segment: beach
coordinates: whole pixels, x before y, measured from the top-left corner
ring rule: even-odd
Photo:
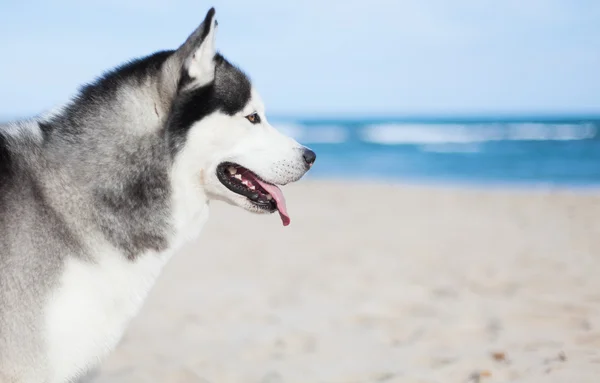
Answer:
[[[284,228],[276,215],[258,216],[221,203],[212,203],[211,217],[200,238],[172,259],[117,349],[88,379],[94,383],[191,382],[212,383],[527,382],[597,382],[600,375],[600,192],[502,189],[437,186],[393,185],[347,181],[306,180],[284,188],[292,223]]]

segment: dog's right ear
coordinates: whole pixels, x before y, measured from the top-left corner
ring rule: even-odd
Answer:
[[[215,72],[215,64],[214,59],[216,54],[215,41],[215,37],[217,26],[217,22],[215,18],[215,10],[213,6],[208,12],[204,20],[200,25],[187,39],[183,45],[178,48],[174,55],[179,74],[179,81],[178,85],[180,88],[187,89],[200,87],[210,83],[214,80]]]

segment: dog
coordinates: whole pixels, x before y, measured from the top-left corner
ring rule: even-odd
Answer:
[[[116,347],[129,322],[138,312],[164,265],[185,243],[197,237],[208,218],[211,201],[223,201],[254,213],[278,213],[285,227],[291,222],[280,186],[300,180],[315,162],[316,153],[274,129],[267,120],[262,100],[247,75],[215,49],[217,22],[212,7],[196,30],[178,48],[149,55],[116,67],[82,88],[66,105],[50,113],[0,126],[0,383],[62,383],[76,380],[95,366]]]

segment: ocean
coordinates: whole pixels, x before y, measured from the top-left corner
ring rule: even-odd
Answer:
[[[319,119],[270,119],[278,129],[310,147],[317,153],[317,162],[309,174],[311,178],[338,178],[360,180],[374,180],[427,183],[496,184],[524,186],[600,187],[600,117],[554,117],[550,118],[469,118],[357,119],[353,120]]]
[[[306,178],[325,179],[343,179],[390,182],[465,184],[539,187],[600,188],[600,116],[569,116],[565,117],[514,117],[494,118],[486,117],[418,118],[306,119],[271,117],[270,122],[279,130],[313,149],[317,154],[317,162]]]

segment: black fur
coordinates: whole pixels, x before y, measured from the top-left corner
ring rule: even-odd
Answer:
[[[172,50],[165,50],[151,54],[147,56],[132,60],[114,69],[107,72],[93,83],[83,87],[77,99],[87,104],[96,102],[100,102],[114,95],[114,92],[124,84],[128,83],[133,85],[142,86],[151,76],[155,76],[158,73],[165,62],[173,52]]]
[[[93,82],[82,87],[72,102],[65,108],[60,117],[42,127],[45,136],[52,131],[51,126],[56,126],[62,129],[61,133],[66,137],[74,138],[80,133],[82,128],[79,122],[88,118],[100,108],[106,107],[113,100],[117,90],[127,84],[134,86],[140,86],[158,73],[165,62],[174,51],[166,50],[157,52],[147,56],[130,61],[105,73]]]
[[[12,173],[12,156],[9,147],[8,139],[3,135],[0,131],[0,189],[4,185],[9,182],[9,178]]]
[[[167,127],[171,152],[173,156],[185,142],[185,138],[192,125],[212,113],[219,111],[229,115],[234,115],[243,109],[251,98],[251,84],[247,75],[238,68],[230,63],[222,56],[218,54],[214,58],[216,67],[215,80],[208,85],[188,91],[182,91],[173,104]]]
[[[7,138],[0,131],[0,211],[5,211],[5,193],[13,185],[14,171],[14,163]],[[5,218],[3,214],[0,214],[0,228],[3,226]],[[0,242],[0,251],[2,246]]]
[[[209,33],[212,25],[212,21],[215,15],[216,11],[214,7],[210,8],[205,17],[204,24],[204,28],[202,32],[201,39],[204,40]]]
[[[51,123],[47,122],[39,122],[38,124],[42,133],[45,142],[49,137],[50,135],[53,130],[53,126]]]

